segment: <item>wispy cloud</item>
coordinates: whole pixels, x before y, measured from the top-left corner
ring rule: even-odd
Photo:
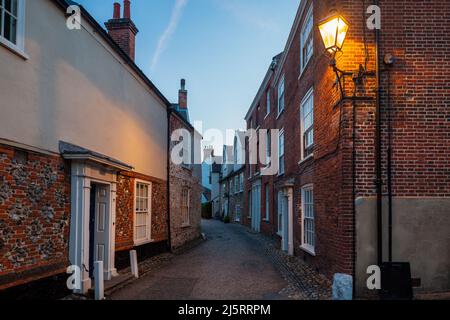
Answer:
[[[164,31],[161,35],[158,42],[156,50],[154,54],[152,62],[151,69],[154,70],[157,65],[162,54],[166,48],[173,34],[176,30],[178,24],[188,0],[176,0],[174,7],[172,11],[171,17],[168,25]]]

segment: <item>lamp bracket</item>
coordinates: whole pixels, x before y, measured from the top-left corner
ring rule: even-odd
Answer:
[[[336,82],[339,88],[341,95],[341,101],[351,99],[356,97],[347,97],[345,90],[345,81],[346,77],[352,77],[352,79],[355,84],[355,86],[360,85],[364,83],[364,79],[368,77],[376,77],[376,71],[368,71],[360,64],[359,69],[354,72],[345,71],[338,68],[336,64],[336,60],[331,58],[330,62],[330,66],[334,69],[333,70],[336,75]],[[366,99],[371,98],[363,96],[358,98]]]

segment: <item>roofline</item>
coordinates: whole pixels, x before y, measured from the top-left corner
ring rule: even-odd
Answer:
[[[192,124],[183,117],[180,112],[178,112],[175,108],[174,110],[172,104],[168,110],[169,114],[173,114],[179,118],[179,120],[183,122],[183,123],[189,127],[189,129],[196,131]]]
[[[167,108],[171,106],[171,104],[169,101],[153,83],[128,55],[124,52],[112,38],[105,30],[87,10],[81,5],[77,3],[81,10],[82,15],[85,16],[86,20],[94,27],[99,34],[115,51],[118,54],[124,59],[126,64],[130,66],[138,75],[144,82],[156,95],[163,102]],[[55,4],[59,5],[61,9],[66,10],[71,4],[68,3],[68,0],[52,0]]]
[[[273,73],[272,64],[271,64],[267,71],[264,79],[258,90],[258,91],[245,117],[246,122],[250,118],[251,114],[260,100],[263,92],[266,88],[269,81]]]
[[[297,30],[300,23],[302,17],[306,8],[306,3],[307,5],[308,0],[301,0],[300,4],[295,17],[293,26],[292,27],[285,47],[283,56],[282,56],[280,61],[278,65],[275,74],[274,82],[277,83],[280,77],[281,71],[283,68],[286,61],[287,54],[285,53],[288,53],[292,45],[296,31]]]

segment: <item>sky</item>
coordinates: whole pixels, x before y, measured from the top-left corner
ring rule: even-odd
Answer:
[[[209,129],[219,129],[225,136],[225,129],[245,129],[244,118],[255,96],[273,57],[284,49],[300,0],[131,0],[132,18],[139,30],[136,41],[136,63],[168,99],[172,102],[177,102],[180,79],[185,77],[189,93],[188,100],[191,122],[203,120],[203,132]],[[112,17],[114,0],[76,0],[81,4],[102,24]]]

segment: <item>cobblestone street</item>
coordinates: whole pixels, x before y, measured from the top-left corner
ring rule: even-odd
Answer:
[[[245,228],[239,225],[224,224],[218,221],[203,221],[203,229],[207,236],[208,240],[189,250],[176,254],[167,254],[153,258],[145,263],[147,272],[139,279],[111,293],[108,298],[113,300],[122,299],[154,300],[163,299],[233,299],[237,300],[246,299],[254,300],[259,299],[303,300],[308,299],[329,299],[330,285],[328,281],[309,268],[297,258],[289,257],[277,249],[274,241],[261,235],[251,233]]]

